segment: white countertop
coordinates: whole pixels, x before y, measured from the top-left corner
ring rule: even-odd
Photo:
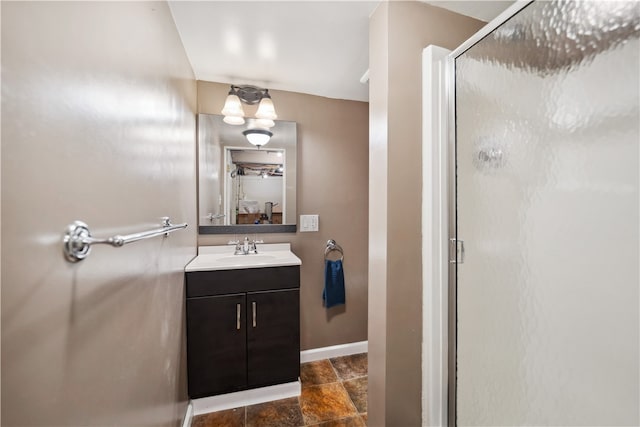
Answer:
[[[289,243],[281,243],[277,244],[257,244],[257,254],[239,255],[234,255],[235,245],[211,246],[202,246],[198,247],[198,255],[185,268],[185,272],[223,270],[253,268],[258,268],[301,265],[301,260],[294,254],[291,251]]]

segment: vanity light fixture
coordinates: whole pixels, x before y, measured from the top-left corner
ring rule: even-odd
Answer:
[[[249,105],[259,104],[255,116],[256,126],[268,129],[275,125],[274,121],[277,117],[272,99],[267,89],[246,85],[241,86],[231,85],[230,90],[221,113],[225,116],[223,122],[234,125],[241,125],[245,123],[244,119],[245,115],[242,105],[243,102]]]
[[[251,119],[251,124],[250,128],[242,132],[250,143],[258,147],[258,148],[268,143],[273,134],[269,129],[276,125],[274,121],[277,117],[272,99],[267,89],[246,85],[241,86],[231,85],[231,87],[222,110],[224,117],[223,122],[233,125],[243,125],[245,122],[245,114],[242,105],[243,102],[249,105],[259,104],[255,114],[255,119]]]
[[[270,139],[274,134],[268,130],[264,129],[256,128],[251,128],[253,129],[248,129],[242,132],[243,134],[251,144],[256,146],[259,148],[264,145],[268,143]]]

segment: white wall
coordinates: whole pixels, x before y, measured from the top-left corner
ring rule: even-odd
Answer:
[[[58,426],[131,425],[180,426],[187,405],[184,318],[184,265],[196,254],[195,139],[196,83],[166,2],[2,2],[2,335],[2,425]],[[163,237],[138,242],[119,248],[97,245],[87,259],[70,265],[62,256],[62,236],[66,226],[74,220],[84,220],[97,238],[156,228],[165,214],[175,222],[188,222],[188,228]]]
[[[264,212],[266,202],[274,202],[279,204],[274,210],[281,210],[282,205],[283,183],[283,177],[271,177],[263,178],[259,176],[241,176],[237,178],[242,179],[242,185],[244,190],[245,200],[252,200],[257,201],[260,208],[260,212]]]

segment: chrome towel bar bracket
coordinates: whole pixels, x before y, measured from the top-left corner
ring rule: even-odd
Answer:
[[[63,249],[66,260],[70,262],[79,262],[88,256],[91,250],[91,245],[96,244],[106,244],[117,247],[140,240],[163,235],[167,236],[171,232],[186,228],[188,224],[184,223],[175,225],[171,224],[169,217],[162,217],[162,228],[126,235],[117,235],[112,237],[100,239],[92,237],[88,225],[81,221],[75,221],[67,227],[63,240]]]

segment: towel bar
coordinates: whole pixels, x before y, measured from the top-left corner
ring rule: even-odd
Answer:
[[[332,239],[331,239],[327,241],[327,242],[324,256],[326,261],[327,260],[327,256],[333,251],[337,251],[341,254],[340,261],[344,261],[344,253],[342,247],[336,243],[336,241]]]
[[[126,244],[140,240],[158,236],[164,234],[165,236],[169,233],[187,227],[187,223],[173,225],[170,221],[169,217],[163,217],[162,228],[126,235],[117,235],[112,237],[101,239],[92,237],[87,224],[81,221],[76,221],[68,226],[63,239],[63,246],[65,257],[69,262],[78,262],[87,257],[93,244],[108,244],[115,247],[120,247]]]

